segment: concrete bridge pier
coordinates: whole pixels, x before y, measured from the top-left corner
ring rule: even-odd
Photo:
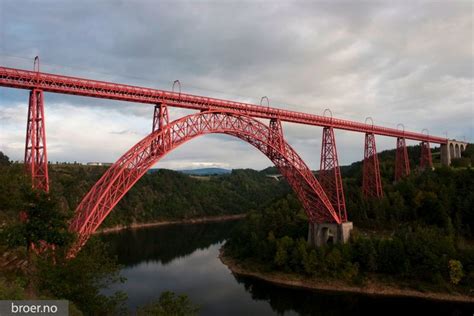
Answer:
[[[319,247],[330,244],[345,243],[349,240],[350,234],[353,228],[353,222],[344,222],[340,224],[334,223],[309,223],[308,234],[308,243],[312,246]]]
[[[452,158],[461,158],[461,154],[466,148],[468,144],[467,142],[463,142],[454,140],[448,140],[448,144],[441,144],[441,161],[442,165],[446,166],[450,166]]]

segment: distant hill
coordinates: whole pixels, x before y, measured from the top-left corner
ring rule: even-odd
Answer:
[[[385,177],[390,180],[394,174],[396,149],[388,149],[390,150],[385,150],[378,153],[382,177]],[[344,165],[340,166],[341,172],[343,177],[362,178],[362,169],[363,161],[361,160],[348,165]],[[453,167],[466,166],[470,164],[474,167],[474,144],[469,144],[466,149],[462,154],[462,158],[453,159],[452,164]],[[419,164],[421,153],[420,145],[415,145],[413,146],[407,146],[407,150],[410,162],[410,167],[413,171]],[[440,165],[440,147],[433,148],[433,145],[431,149],[433,162],[435,165]],[[259,171],[263,174],[267,175],[280,174],[279,170],[274,166],[271,166]],[[317,173],[317,170],[313,170],[313,173]]]
[[[220,168],[200,168],[200,169],[180,170],[176,170],[179,172],[190,175],[206,176],[209,175],[215,175],[230,174],[232,170]]]
[[[263,174],[268,175],[279,174],[280,172],[277,167],[273,166],[270,166],[260,171]]]

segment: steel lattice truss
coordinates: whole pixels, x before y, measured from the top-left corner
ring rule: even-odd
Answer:
[[[422,169],[429,168],[433,168],[432,157],[431,153],[430,144],[429,142],[422,141],[420,145],[421,149],[421,155],[420,166]]]
[[[24,159],[27,172],[31,177],[32,182],[32,186],[36,189],[48,192],[49,188],[48,164],[46,142],[43,91],[34,89],[30,92],[28,112],[27,126],[25,150],[25,155]]]
[[[347,215],[342,180],[338,161],[337,150],[335,140],[334,131],[332,127],[323,128],[320,166],[319,176],[319,180],[330,200],[334,208],[343,222],[347,221]]]
[[[404,177],[409,175],[410,173],[410,166],[405,139],[401,137],[398,137],[397,140],[396,154],[395,165],[395,181],[399,181],[400,180]]]
[[[378,126],[347,120],[263,106],[253,104],[219,99],[182,93],[114,83],[74,77],[45,73],[37,71],[30,71],[0,66],[0,86],[24,89],[39,89],[48,92],[77,95],[116,100],[153,104],[165,103],[169,106],[205,111],[209,109],[231,111],[254,117],[270,119],[277,118],[282,121],[346,130],[395,137],[403,137],[407,139],[443,144],[447,143],[447,139],[419,133]]]
[[[77,208],[75,217],[69,228],[79,234],[79,241],[72,249],[71,255],[75,254],[85,243],[89,237],[99,226],[120,200],[137,181],[158,161],[168,153],[186,142],[198,136],[213,133],[223,133],[237,137],[249,143],[258,149],[269,158],[286,178],[302,203],[310,221],[315,222],[332,222],[341,223],[342,219],[332,206],[331,202],[309,168],[289,144],[284,141],[280,123],[276,120],[269,127],[255,119],[234,112],[208,111],[187,116],[168,124],[159,125],[159,129],[153,132],[139,142],[123,155],[102,177],[87,194]]]
[[[365,197],[374,197],[379,198],[383,196],[383,192],[382,188],[378,158],[376,149],[375,136],[373,133],[366,133],[365,138],[365,145],[363,167],[363,193]]]

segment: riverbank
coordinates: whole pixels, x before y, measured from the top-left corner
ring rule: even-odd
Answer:
[[[159,221],[148,223],[135,223],[128,225],[119,225],[112,227],[105,228],[97,230],[94,234],[104,234],[116,232],[123,230],[131,230],[144,228],[161,226],[179,224],[194,224],[201,223],[220,222],[227,221],[236,220],[244,218],[247,214],[237,214],[233,215],[214,216],[195,218],[186,219],[178,220],[173,220]]]
[[[441,301],[445,301],[474,303],[474,296],[470,296],[459,294],[415,291],[416,290],[397,287],[392,285],[384,284],[373,279],[369,279],[364,286],[356,286],[348,284],[344,281],[332,279],[330,281],[304,277],[299,275],[280,272],[271,272],[257,271],[236,261],[236,260],[226,255],[222,247],[219,252],[219,258],[223,264],[227,266],[233,274],[259,279],[279,286],[302,289],[335,292],[355,293],[368,295],[398,297],[407,297],[420,298]]]

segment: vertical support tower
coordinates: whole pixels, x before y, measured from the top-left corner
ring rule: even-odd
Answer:
[[[320,183],[331,202],[335,210],[338,214],[342,222],[347,222],[347,216],[344,193],[341,175],[338,160],[337,150],[335,140],[334,131],[332,127],[324,127],[323,129],[319,179]]]
[[[365,147],[364,151],[363,172],[363,193],[366,198],[371,197],[379,198],[383,197],[383,193],[381,181],[379,163],[376,148],[375,135],[372,133],[365,133]]]
[[[420,168],[423,169],[429,168],[431,169],[433,168],[432,157],[430,147],[430,143],[426,141],[423,141],[420,143],[421,151]]]
[[[48,164],[46,144],[44,105],[43,91],[38,89],[34,89],[30,92],[29,101],[26,135],[25,154],[24,161],[27,172],[31,177],[32,181],[32,188],[48,192],[49,192],[49,187]]]
[[[270,121],[269,128],[270,128],[269,133],[269,142],[276,148],[283,149],[284,147],[284,143],[282,125],[280,120],[276,118],[272,118]],[[275,156],[274,149],[270,147],[268,148],[269,156],[271,157]]]
[[[348,222],[345,200],[342,181],[338,160],[337,150],[335,141],[334,130],[331,126],[323,128],[321,156],[319,175],[319,181],[335,210],[338,214],[341,220],[341,224],[330,222],[309,223],[308,236],[308,243],[313,246],[319,247],[327,244],[338,243],[346,243],[349,239],[353,226],[352,222]]]
[[[397,140],[396,152],[395,167],[395,181],[399,181],[400,180],[404,177],[409,175],[410,173],[410,168],[407,150],[406,146],[406,142],[405,138],[401,137],[398,137]]]
[[[267,149],[267,154],[270,159],[274,159],[280,156],[277,152],[278,148],[279,149],[284,152],[285,150],[285,144],[282,127],[281,120],[277,118],[271,118],[269,124],[269,133],[268,137],[269,143],[274,147],[268,146]],[[294,175],[283,162],[279,168],[281,173],[287,177],[288,181],[294,178]]]
[[[163,103],[155,105],[153,119],[152,128],[152,132],[159,131],[165,126],[169,124],[169,115],[167,106]],[[160,150],[158,149],[167,150],[171,145],[171,135],[168,130],[167,132],[155,142],[151,144],[152,150]]]

